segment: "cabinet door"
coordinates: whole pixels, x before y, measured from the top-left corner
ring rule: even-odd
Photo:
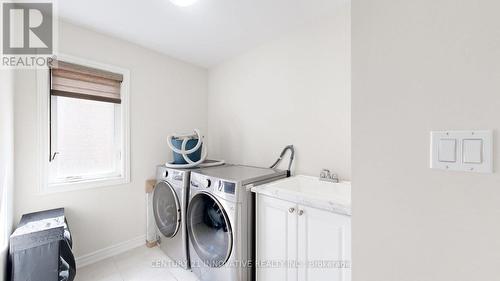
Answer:
[[[256,231],[257,253],[257,281],[297,281],[297,269],[295,265],[297,257],[297,206],[293,203],[261,195],[257,196],[257,222]],[[289,267],[287,263],[292,264]]]
[[[298,281],[351,281],[351,272],[350,268],[351,260],[351,222],[350,217],[341,215],[326,211],[298,205],[298,210]]]

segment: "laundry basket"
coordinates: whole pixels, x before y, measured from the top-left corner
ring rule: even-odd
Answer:
[[[10,238],[10,247],[9,258],[10,256],[11,281],[73,281],[76,274],[76,268],[74,256],[71,250],[72,246],[72,241],[71,234],[64,213],[64,208],[56,209],[27,214],[23,215],[17,228]]]

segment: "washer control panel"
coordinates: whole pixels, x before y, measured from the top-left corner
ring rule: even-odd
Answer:
[[[232,182],[219,180],[218,182],[218,186],[217,188],[219,192],[223,192],[229,194],[233,194],[234,196],[236,189],[236,184]]]
[[[204,191],[209,192],[224,198],[229,199],[236,198],[237,187],[236,183],[229,181],[213,178],[203,175],[192,173],[191,176],[190,186],[192,191]]]

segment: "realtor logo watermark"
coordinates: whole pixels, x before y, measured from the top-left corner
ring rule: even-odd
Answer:
[[[54,6],[53,2],[46,2],[2,2],[2,29],[2,38],[1,67],[8,68],[32,68],[47,67],[54,60],[53,56],[54,52],[55,26]]]

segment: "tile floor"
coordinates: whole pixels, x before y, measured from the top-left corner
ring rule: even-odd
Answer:
[[[171,260],[157,247],[153,248],[140,247],[133,250],[82,268],[78,269],[75,281],[199,281],[194,274],[179,267],[155,266],[159,265],[171,264]]]

